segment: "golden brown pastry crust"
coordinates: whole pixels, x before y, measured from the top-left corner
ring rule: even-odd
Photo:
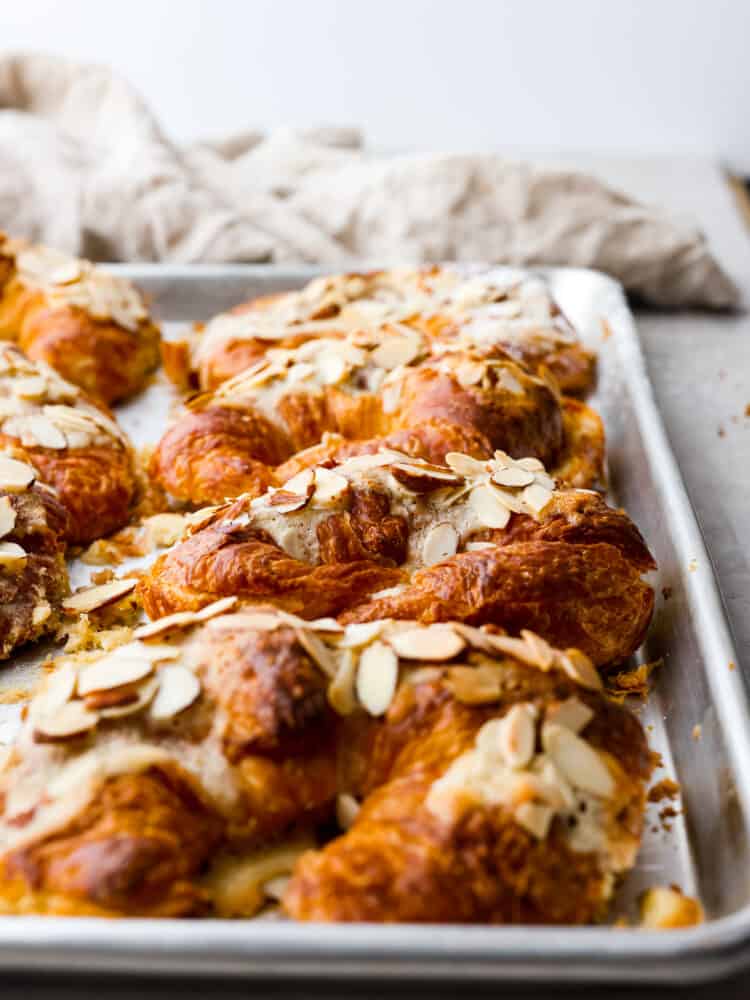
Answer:
[[[403,373],[396,407],[385,405],[388,382],[377,394],[330,386],[305,391],[291,387],[274,401],[275,415],[260,413],[251,396],[243,400],[217,393],[200,395],[189,404],[189,409],[162,438],[150,462],[150,475],[175,498],[198,505],[219,502],[241,493],[260,494],[269,486],[283,482],[287,469],[278,467],[302,449],[313,448],[327,435],[337,435],[342,447],[326,446],[326,456],[336,458],[385,445],[440,464],[448,452],[457,450],[488,459],[498,447],[515,457],[531,456],[539,459],[560,478],[576,486],[593,487],[603,482],[604,432],[597,414],[580,401],[559,399],[554,389],[507,359],[494,361],[481,385],[460,384],[468,366],[482,367],[472,355],[454,354],[436,366],[430,361]]]
[[[398,321],[428,335],[439,351],[456,343],[465,326],[462,310],[477,317],[482,328],[478,335],[462,333],[466,340],[489,356],[504,353],[532,371],[549,370],[565,393],[580,395],[590,391],[595,379],[595,355],[583,347],[557,304],[535,287],[531,296],[518,295],[518,289],[538,281],[519,275],[516,281],[498,278],[492,270],[475,274],[437,265],[425,268],[343,274],[313,280],[302,291],[267,295],[238,306],[208,325],[195,353],[186,348],[178,363],[167,365],[175,382],[182,387],[212,389],[263,357],[269,348],[294,345],[314,336],[341,336],[357,322]],[[499,302],[501,311],[511,301],[520,303],[519,313],[494,316],[491,307]],[[250,322],[234,324],[247,329],[232,335],[232,319],[241,316]],[[278,328],[283,326],[287,335],[298,329],[296,340],[283,337]],[[175,356],[175,348],[169,348],[170,362]],[[253,335],[253,322],[260,329]],[[523,321],[520,330],[514,321]]]
[[[240,862],[299,826],[331,825],[338,793],[347,792],[365,801],[352,829],[320,853],[304,856],[285,898],[286,910],[302,919],[427,920],[585,922],[600,917],[612,892],[613,876],[629,869],[639,842],[650,761],[642,729],[634,717],[551,665],[543,669],[510,653],[472,651],[475,642],[487,643],[487,633],[476,633],[469,646],[419,680],[414,659],[401,661],[401,681],[384,717],[372,717],[354,704],[345,719],[330,708],[331,678],[316,647],[346,658],[347,633],[331,634],[328,623],[297,623],[262,608],[216,618],[187,636],[176,628],[152,639],[157,656],[172,644],[181,651],[156,668],[160,684],[169,670],[189,670],[199,681],[200,695],[175,717],[159,722],[147,707],[126,717],[100,719],[87,735],[46,742],[44,690],[32,704],[26,725],[0,776],[2,851],[0,858],[0,909],[13,913],[178,916],[226,912],[209,871],[234,856]],[[522,703],[541,718],[572,700],[584,714],[585,739],[612,777],[597,824],[600,846],[595,850],[567,840],[569,827],[562,815],[533,837],[515,818],[514,805],[474,806],[454,822],[425,808],[431,787],[472,744],[483,725]],[[474,675],[490,669],[498,690],[483,705],[464,702],[453,684],[456,671]],[[102,657],[79,667],[79,691],[86,669]],[[395,628],[384,622],[386,643]]]
[[[522,628],[534,629],[555,645],[580,647],[599,665],[618,663],[629,656],[641,644],[653,612],[654,590],[641,576],[656,566],[639,532],[623,512],[609,508],[599,495],[584,491],[559,491],[538,515],[513,514],[505,528],[473,531],[467,539],[488,545],[477,551],[462,550],[426,568],[406,561],[408,541],[422,523],[441,524],[440,509],[432,513],[415,497],[413,515],[397,513],[393,496],[358,481],[356,472],[340,513],[321,513],[314,529],[318,554],[310,558],[295,558],[266,533],[250,500],[243,497],[215,516],[213,521],[160,557],[139,582],[139,593],[148,616],[156,617],[183,609],[196,609],[220,597],[235,595],[246,601],[269,601],[305,618],[342,614],[345,621],[369,621],[381,618],[412,618],[425,622],[457,620],[477,625],[491,623],[515,632]],[[373,598],[369,595],[399,585],[397,593]]]
[[[61,601],[69,591],[67,569],[64,556],[64,542],[69,520],[67,512],[49,488],[35,484],[23,492],[10,492],[0,489],[0,498],[13,509],[15,520],[12,530],[3,536],[2,542],[20,545],[26,554],[25,562],[16,565],[0,566],[0,658],[6,659],[15,648],[54,630],[59,623]]]
[[[0,405],[3,409],[0,425],[0,448],[14,450],[37,469],[42,481],[52,486],[69,515],[67,540],[74,544],[83,544],[115,531],[127,522],[136,486],[132,452],[113,415],[103,404],[96,404],[75,386],[64,381],[42,363],[31,362],[15,347],[0,344]],[[44,446],[50,434],[49,442],[56,447]],[[35,383],[31,391],[23,387]]]
[[[431,784],[445,772],[447,764],[469,749],[483,723],[498,715],[498,705],[473,707],[458,702],[440,681],[402,687],[382,723],[373,725],[374,732],[354,734],[346,764],[352,793],[365,800],[350,830],[320,851],[302,855],[283,900],[286,913],[299,920],[455,923],[586,923],[603,917],[608,878],[595,854],[573,851],[566,841],[564,824],[556,822],[542,841],[515,822],[503,806],[472,805],[453,822],[435,814],[425,805]],[[652,768],[644,735],[636,720],[596,696],[576,694],[595,713],[585,729],[587,742],[616,760],[627,777],[620,795],[622,836],[637,843],[641,832],[645,785]],[[541,714],[550,703],[572,696],[568,681],[505,661],[502,674],[501,714],[514,704],[534,705]]]
[[[48,253],[45,248],[30,247],[18,241],[10,241],[0,233],[0,338],[14,339],[31,359],[45,361],[67,379],[95,398],[109,404],[127,398],[141,389],[159,361],[159,329],[146,314],[136,316],[132,330],[111,317],[95,316],[84,306],[68,305],[50,297],[47,288],[29,284],[15,263],[19,253],[30,252]],[[86,264],[70,258],[70,265]],[[71,280],[69,275],[63,279],[63,284]]]

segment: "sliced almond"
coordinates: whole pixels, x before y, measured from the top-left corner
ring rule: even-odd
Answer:
[[[496,548],[496,544],[488,541],[470,541],[465,546],[465,551],[469,552],[476,551],[481,551]]]
[[[328,676],[332,678],[336,676],[338,665],[335,657],[329,646],[309,629],[301,626],[295,630],[296,637],[299,643],[321,670]]]
[[[76,688],[77,674],[72,664],[65,664],[49,675],[42,691],[33,698],[29,708],[32,719],[52,715],[56,712],[73,697]]]
[[[503,529],[508,523],[511,512],[492,487],[488,485],[482,484],[473,489],[470,495],[469,505],[481,524],[489,528]]]
[[[138,583],[135,579],[118,579],[81,591],[67,598],[62,602],[62,606],[65,611],[72,614],[81,614],[90,612],[110,604],[133,591]]]
[[[39,626],[49,619],[52,613],[52,607],[48,602],[44,601],[34,607],[32,614],[32,624],[35,626]]]
[[[54,450],[62,450],[67,448],[67,441],[63,433],[49,420],[41,414],[33,414],[26,416],[22,416],[6,422],[4,429],[6,433],[20,437],[22,444],[29,446],[37,446]],[[18,427],[18,434],[10,427]]]
[[[552,499],[552,491],[539,484],[538,482],[534,482],[533,484],[525,488],[522,495],[522,498],[525,504],[538,514],[542,512]]]
[[[170,719],[184,711],[194,703],[200,694],[201,688],[199,680],[192,671],[180,665],[169,665],[160,669],[158,676],[159,688],[149,710],[150,717],[159,721]]]
[[[583,687],[590,690],[602,690],[603,684],[599,674],[589,657],[580,650],[572,648],[558,654],[557,659],[558,664],[570,678]]]
[[[348,830],[353,824],[360,810],[360,805],[356,799],[351,794],[343,793],[338,795],[336,802],[336,814],[339,827],[343,830]]]
[[[178,629],[189,627],[225,613],[235,606],[239,599],[235,596],[228,596],[215,601],[196,612],[189,611],[177,612],[141,626],[132,634],[136,640],[145,640]]]
[[[279,875],[269,880],[263,884],[263,891],[266,897],[277,902],[281,902],[288,886],[291,881],[291,875]]]
[[[514,818],[517,823],[539,840],[544,840],[556,812],[549,806],[530,802],[523,802],[514,809]]]
[[[350,489],[348,480],[340,474],[324,468],[316,468],[315,473],[315,487],[312,496],[312,504],[316,507],[332,507],[338,504],[349,495]]]
[[[564,777],[574,786],[597,797],[610,798],[614,795],[615,783],[609,770],[596,750],[569,729],[554,723],[545,723],[542,728],[542,744]]]
[[[316,366],[318,370],[320,380],[326,385],[335,385],[340,383],[345,377],[349,371],[349,367],[345,359],[338,355],[331,353],[327,353],[318,358]]]
[[[100,718],[120,718],[138,713],[148,706],[154,698],[159,688],[159,677],[151,677],[138,685],[136,698],[115,705],[98,707]]]
[[[563,701],[547,707],[545,714],[546,721],[565,727],[577,734],[582,731],[594,716],[594,712],[585,704],[575,697],[571,697]]]
[[[12,502],[8,496],[4,496],[0,498],[0,538],[5,537],[13,531],[16,521],[16,512],[13,506]]]
[[[430,529],[425,537],[422,548],[422,561],[427,566],[436,564],[448,558],[456,553],[460,540],[458,533],[450,522],[442,522]]]
[[[503,487],[523,487],[528,486],[534,482],[534,474],[520,467],[514,466],[498,469],[493,472],[491,477],[492,481]]]
[[[89,731],[97,725],[98,719],[97,713],[89,711],[80,701],[69,701],[52,714],[34,720],[34,739],[39,742],[52,742],[66,739],[81,735]]]
[[[497,733],[498,749],[501,756],[511,768],[520,769],[526,766],[533,756],[536,740],[535,710],[532,705],[521,704],[513,706],[500,721]]]
[[[292,494],[307,496],[312,495],[315,485],[315,470],[312,468],[305,468],[285,482],[282,489]]]
[[[448,683],[456,699],[464,704],[473,705],[489,704],[498,701],[502,691],[499,674],[496,670],[485,666],[477,667],[453,667],[448,670]]]
[[[336,675],[328,688],[327,697],[329,704],[339,715],[346,716],[351,714],[357,709],[357,700],[355,694],[355,686],[357,667],[357,661],[352,649],[345,649],[339,663]]]
[[[448,624],[436,624],[406,629],[389,636],[388,642],[399,656],[409,659],[435,661],[445,661],[453,658],[465,648],[465,640]]]
[[[22,547],[16,543],[4,541],[0,543],[0,567],[4,567],[14,572],[22,570],[26,563],[28,555]]]
[[[480,383],[484,376],[487,369],[487,362],[481,362],[467,361],[456,366],[455,375],[460,385],[464,388],[469,388]]]
[[[24,399],[38,400],[42,399],[47,395],[48,387],[46,379],[39,375],[32,375],[15,379],[12,385],[13,393],[17,396]]]
[[[389,370],[408,365],[418,357],[420,349],[420,341],[417,335],[413,337],[402,337],[394,336],[385,338],[382,342],[371,354],[371,360],[376,366]]]
[[[360,703],[371,716],[380,716],[386,712],[394,695],[398,678],[398,659],[393,649],[381,641],[377,640],[364,649],[360,657],[356,680],[356,692]]]
[[[487,463],[458,452],[451,452],[446,454],[445,462],[458,475],[470,478],[486,477],[488,473]]]
[[[383,630],[385,626],[385,622],[381,620],[372,622],[351,624],[346,626],[344,633],[340,641],[339,646],[346,648],[355,648],[367,645],[370,641],[378,636]]]
[[[428,493],[438,489],[457,487],[463,484],[462,477],[450,471],[435,466],[406,463],[396,463],[391,466],[390,471],[396,480],[411,491],[419,494]]]
[[[386,414],[394,413],[399,406],[403,384],[401,380],[395,380],[383,385],[380,396],[383,412]],[[393,370],[398,372],[398,369]]]
[[[282,488],[267,494],[264,498],[266,504],[271,507],[279,513],[284,514],[295,512],[302,509],[309,503],[312,492],[308,495],[302,495],[289,492]]]
[[[21,492],[33,484],[36,477],[36,470],[26,463],[14,459],[6,455],[0,454],[0,488],[12,493]]]
[[[528,630],[521,630],[521,637],[527,645],[532,656],[536,661],[537,665],[543,670],[551,668],[555,660],[556,652],[543,638],[535,633]]]
[[[148,658],[125,647],[121,647],[80,671],[78,682],[78,693],[82,697],[90,693],[107,690],[139,681],[153,672],[153,662]]]
[[[698,925],[704,921],[705,915],[699,900],[686,896],[676,888],[656,886],[647,890],[639,900],[641,926],[654,930],[681,928]]]

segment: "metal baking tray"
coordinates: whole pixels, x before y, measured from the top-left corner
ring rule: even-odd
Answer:
[[[632,912],[637,894],[649,885],[674,883],[703,901],[708,921],[695,928],[666,932],[611,928],[297,924],[278,920],[115,920],[0,917],[0,968],[109,972],[374,979],[521,981],[529,983],[584,981],[694,981],[726,974],[750,958],[750,720],[747,697],[712,567],[654,400],[634,323],[619,285],[599,273],[575,269],[542,270],[564,311],[599,355],[599,386],[592,402],[601,411],[607,430],[612,495],[636,520],[659,561],[659,594],[655,619],[642,655],[649,660],[664,658],[647,705],[636,707],[665,766],[655,777],[672,776],[682,783],[681,812],[668,832],[658,822],[659,805],[652,806],[638,866],[619,893],[613,914]],[[169,338],[187,322],[202,320],[249,297],[301,285],[318,271],[241,266],[215,267],[120,266],[113,269],[135,280],[149,296]],[[118,414],[137,446],[156,441],[165,424],[170,392],[158,382]],[[0,689],[31,685],[38,673],[39,650],[23,654],[1,672]],[[8,742],[18,722],[20,705],[0,705],[0,742]],[[80,564],[71,568],[78,583],[87,573]]]

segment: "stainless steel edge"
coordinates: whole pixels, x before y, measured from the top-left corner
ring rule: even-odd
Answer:
[[[735,970],[750,959],[750,905],[746,902],[731,913],[694,928],[666,933],[604,928],[541,928],[448,926],[302,925],[280,922],[166,921],[23,918],[0,918],[0,968],[138,973],[161,972],[259,977],[266,975],[440,980],[459,979],[536,982],[645,981],[676,983],[716,977]],[[750,713],[740,670],[727,670],[728,663],[737,659],[710,561],[655,403],[635,325],[620,287],[606,276],[574,269],[545,269],[554,291],[563,301],[570,283],[588,283],[612,330],[623,382],[630,399],[658,508],[679,558],[678,572],[690,619],[684,625],[695,632],[721,738],[726,747],[745,834],[750,827]],[[254,266],[117,266],[112,268],[138,281],[152,297],[156,313],[168,297],[171,319],[202,319],[240,300],[249,285],[270,291],[300,284],[320,269],[271,269]]]

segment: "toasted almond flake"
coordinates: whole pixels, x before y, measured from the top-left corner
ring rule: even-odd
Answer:
[[[284,514],[292,513],[302,509],[310,502],[310,495],[302,495],[291,493],[282,488],[266,494],[264,498],[266,505],[271,507],[279,513]]]
[[[15,396],[26,399],[38,400],[43,398],[47,395],[48,389],[48,385],[46,379],[39,375],[28,375],[30,376],[15,379],[12,385],[12,390]]]
[[[312,496],[312,504],[316,507],[332,507],[339,503],[349,495],[350,489],[348,480],[343,476],[324,468],[316,468],[315,473],[315,487]]]
[[[233,628],[246,628],[261,631],[273,631],[283,626],[285,623],[277,614],[269,612],[247,613],[241,612],[231,616]],[[218,628],[229,622],[216,621],[214,625]]]
[[[103,707],[99,707],[98,711],[101,718],[119,718],[135,714],[141,711],[150,704],[159,689],[159,677],[150,677],[138,685],[136,698],[121,704]]]
[[[551,668],[555,661],[556,651],[540,636],[535,633],[528,630],[521,630],[521,635],[537,665],[543,670],[547,670]]]
[[[444,675],[444,668],[436,667],[421,667],[410,671],[407,675],[406,680],[414,686],[425,683],[433,683],[441,680]]]
[[[11,500],[7,495],[0,498],[0,538],[5,537],[13,531],[16,521],[16,513]]]
[[[534,752],[536,739],[536,731],[535,720],[536,712],[531,705],[519,704],[512,707],[499,722],[497,734],[498,749],[502,757],[511,768],[520,769],[528,764]]]
[[[34,481],[36,477],[36,470],[26,463],[14,459],[6,455],[0,454],[0,488],[12,493],[20,492],[28,488]]]
[[[534,474],[522,468],[514,466],[498,469],[493,472],[491,477],[492,481],[503,487],[523,487],[531,485],[534,481]]]
[[[594,713],[591,709],[577,698],[573,696],[562,702],[557,703],[548,707],[545,714],[546,721],[565,727],[577,734],[581,732],[593,717]]]
[[[203,622],[215,617],[223,614],[235,606],[239,600],[237,596],[231,595],[216,600],[205,606],[195,613],[195,617],[198,622]]]
[[[557,661],[566,674],[584,688],[597,691],[603,689],[603,682],[592,662],[582,651],[572,648],[558,654]]]
[[[615,782],[609,770],[598,753],[584,740],[564,726],[545,722],[542,728],[542,742],[543,746],[563,775],[575,787],[600,798],[611,798],[615,790]]]
[[[465,640],[448,624],[436,624],[406,629],[389,636],[388,642],[399,656],[409,659],[436,661],[445,661],[453,658],[465,648]]]
[[[353,824],[360,810],[360,805],[356,799],[351,795],[347,793],[343,793],[338,795],[336,803],[336,814],[339,827],[343,830],[348,830]]]
[[[298,642],[322,671],[328,676],[332,678],[336,676],[338,666],[334,655],[328,645],[306,627],[300,627],[295,630],[296,637]]]
[[[148,676],[153,670],[153,664],[150,659],[126,647],[120,647],[111,653],[80,671],[78,682],[78,693],[82,697],[90,693],[107,690],[136,682]]]
[[[434,565],[455,554],[458,548],[460,539],[457,530],[448,522],[442,522],[430,529],[425,537],[422,548],[422,559],[425,565]]]
[[[525,488],[522,495],[523,502],[537,514],[541,513],[548,504],[552,498],[552,491],[546,488],[537,482]]]
[[[469,504],[471,509],[483,525],[489,528],[503,529],[510,519],[510,511],[500,498],[495,490],[490,485],[480,485],[471,491]]]
[[[551,807],[531,802],[523,802],[514,809],[514,818],[517,823],[539,840],[545,839],[554,816],[554,811]]]
[[[481,551],[495,548],[496,544],[488,541],[470,541],[465,546],[465,551],[469,552],[474,551]]]
[[[65,664],[50,674],[42,691],[33,698],[29,708],[30,714],[32,718],[51,716],[72,698],[75,692],[77,678],[77,674],[72,664]]]
[[[445,462],[455,472],[459,475],[469,478],[486,477],[488,473],[487,463],[458,452],[451,452],[446,454]]]
[[[164,512],[147,518],[144,525],[153,544],[158,547],[167,547],[176,543],[184,533],[187,523],[185,515],[176,513]]]
[[[159,687],[155,697],[150,706],[149,713],[152,719],[160,721],[172,718],[189,708],[196,700],[200,694],[201,686],[197,676],[187,668],[178,664],[162,667],[158,673]]]
[[[463,485],[463,478],[450,471],[428,465],[420,465],[416,463],[396,463],[391,466],[390,472],[397,481],[411,491],[419,494],[431,492],[435,490]]]
[[[87,710],[81,701],[69,701],[52,714],[38,718],[34,720],[34,738],[38,741],[51,741],[62,740],[80,735],[94,728],[98,721],[98,714]]]
[[[357,709],[357,700],[355,694],[355,684],[357,668],[357,661],[352,649],[345,649],[339,663],[336,675],[328,688],[327,697],[329,704],[339,715],[346,716],[351,714]]]
[[[339,645],[344,648],[352,647],[353,648],[364,646],[379,635],[383,630],[386,623],[381,620],[367,623],[358,623],[347,625]]]
[[[469,388],[480,383],[487,370],[487,363],[468,361],[458,365],[455,370],[455,376],[462,388]]]
[[[47,602],[42,602],[34,607],[32,614],[32,624],[35,626],[41,625],[50,618],[52,611],[51,605]]]
[[[364,649],[360,657],[356,680],[356,692],[360,703],[371,716],[380,716],[386,712],[394,695],[398,678],[398,659],[393,649],[381,641],[377,640]]]
[[[457,622],[452,622],[451,627],[461,636],[466,640],[468,644],[474,648],[495,656],[497,651],[495,646],[492,641],[493,637],[492,634],[487,632],[483,629]]]
[[[448,682],[455,698],[464,704],[473,705],[489,704],[498,701],[501,695],[501,686],[498,672],[491,667],[480,666],[478,667],[451,667],[448,672]]]
[[[141,626],[134,631],[133,638],[140,640],[149,639],[176,629],[186,628],[223,614],[235,606],[238,600],[236,595],[218,599],[196,612],[189,611],[177,612]]]
[[[388,370],[392,370],[400,366],[407,366],[418,356],[420,349],[420,341],[418,335],[412,337],[400,336],[387,337],[382,342],[372,353],[371,360],[377,366]]]
[[[87,613],[110,604],[130,593],[136,588],[137,581],[133,579],[119,579],[101,585],[88,588],[65,599],[62,603],[63,610],[73,614],[80,614]]]
[[[16,543],[4,541],[0,543],[0,567],[5,567],[13,571],[20,571],[25,566],[28,556],[24,549]]]
[[[17,418],[20,433],[14,436],[19,436],[23,444],[29,446],[38,446],[54,450],[61,450],[67,448],[67,442],[64,434],[49,420],[41,414],[33,414]],[[14,431],[10,429],[11,420],[4,425],[4,431],[9,434],[14,435]]]
[[[315,470],[312,468],[305,468],[283,484],[283,489],[292,494],[307,496],[311,495],[313,491],[315,482]]]

